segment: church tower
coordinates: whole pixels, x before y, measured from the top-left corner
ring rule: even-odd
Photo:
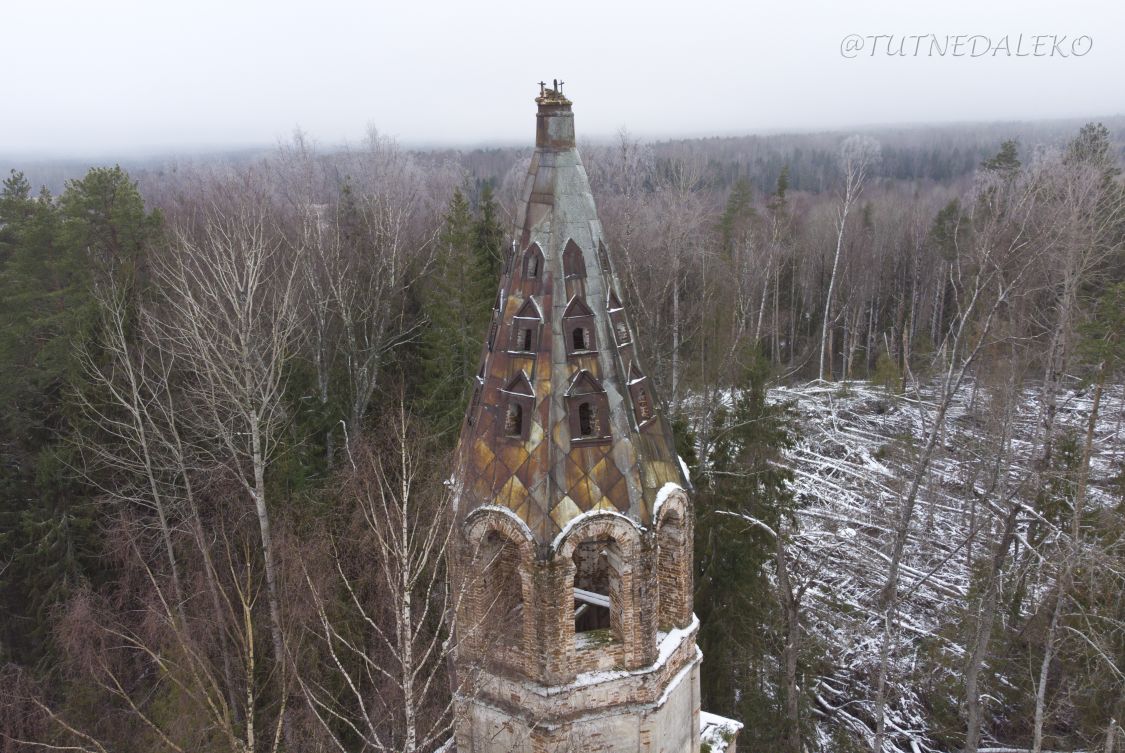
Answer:
[[[692,510],[670,428],[640,360],[625,299],[616,278],[585,170],[576,148],[572,104],[560,90],[539,85],[536,146],[523,187],[517,233],[504,268],[469,410],[462,428],[452,479],[458,530],[453,583],[458,592],[455,746],[457,753],[603,751],[690,753],[700,748],[698,623],[692,611]]]

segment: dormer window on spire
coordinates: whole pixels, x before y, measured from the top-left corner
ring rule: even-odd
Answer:
[[[567,243],[563,253],[563,261],[564,277],[568,279],[586,278],[586,266],[582,251],[575,242],[571,239]]]
[[[655,417],[656,413],[649,381],[635,361],[629,367],[627,387],[633,407],[635,420],[638,427],[643,426]]]
[[[525,280],[532,280],[539,279],[543,273],[544,260],[542,252],[538,244],[533,243],[526,251],[524,257],[524,264],[523,275]]]
[[[584,355],[596,351],[596,345],[594,333],[595,319],[593,313],[579,296],[574,296],[568,304],[563,315],[563,326],[568,355]]]
[[[529,435],[531,413],[534,403],[534,392],[526,373],[521,370],[508,384],[501,392],[504,399],[502,403],[503,409],[502,423],[500,433],[504,438],[526,441]]]
[[[608,441],[611,437],[608,400],[604,388],[587,370],[581,370],[575,376],[566,394],[567,409],[572,443],[595,442]]]
[[[538,349],[540,331],[542,323],[542,314],[534,299],[529,297],[517,311],[513,318],[509,348],[509,352],[523,354],[535,354]]]

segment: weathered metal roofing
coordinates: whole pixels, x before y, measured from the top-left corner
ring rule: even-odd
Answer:
[[[518,226],[520,234],[507,259],[475,393],[461,433],[453,478],[459,518],[486,504],[509,508],[524,521],[544,548],[567,523],[584,512],[600,509],[617,511],[647,527],[658,490],[667,482],[684,484],[668,424],[638,361],[628,317],[628,306],[615,277],[587,177],[575,144],[571,101],[547,88],[538,98],[536,146],[524,184]]]

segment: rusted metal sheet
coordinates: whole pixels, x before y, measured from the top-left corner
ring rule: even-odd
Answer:
[[[512,510],[526,523],[540,544],[547,544],[572,518],[591,510],[614,510],[647,526],[657,492],[666,482],[684,483],[668,423],[635,355],[627,303],[615,280],[588,180],[575,145],[571,102],[548,88],[538,99],[536,149],[524,185],[518,239],[504,270],[495,318],[482,351],[481,383],[462,429],[453,475],[460,517],[483,505],[498,505]],[[641,405],[633,405],[636,395],[644,395]]]

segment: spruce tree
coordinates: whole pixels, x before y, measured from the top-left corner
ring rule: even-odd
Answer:
[[[92,491],[84,487],[72,469],[77,466],[76,448],[70,440],[76,415],[70,399],[78,380],[77,348],[93,339],[94,306],[92,286],[107,275],[131,288],[144,250],[158,231],[159,218],[146,212],[141,197],[125,172],[116,167],[92,169],[83,179],[69,182],[58,202],[45,190],[33,198],[26,178],[15,172],[4,182],[0,203],[0,393],[0,494],[0,559],[9,564],[0,588],[0,640],[7,649],[29,661],[43,657],[52,608],[64,600],[76,584],[96,574],[96,535]]]
[[[481,197],[479,218],[474,218],[467,198],[461,189],[455,190],[445,216],[434,275],[425,295],[424,310],[430,324],[423,339],[419,390],[422,408],[437,429],[452,442],[471,396],[479,366],[482,342],[486,334],[496,293],[503,232],[496,218],[497,208],[487,186]]]
[[[1011,175],[1018,171],[1021,165],[1018,155],[1018,142],[1014,140],[1006,140],[1002,144],[998,153],[992,157],[983,161],[980,166],[986,171],[995,172],[1005,175]]]
[[[773,534],[795,526],[794,501],[790,487],[792,473],[781,463],[781,453],[794,442],[791,406],[767,401],[768,363],[758,355],[746,371],[731,410],[717,417],[717,441],[708,466],[695,475],[700,479],[696,500],[695,577],[695,609],[701,622],[699,645],[707,658],[701,683],[704,705],[717,712],[753,721],[739,741],[752,749],[775,749],[784,732],[784,711],[777,682],[777,657],[782,654],[781,611],[769,574],[778,542]]]

